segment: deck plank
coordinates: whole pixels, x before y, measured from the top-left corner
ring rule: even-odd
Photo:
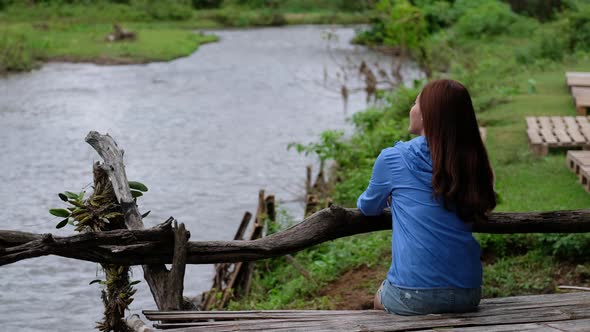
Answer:
[[[169,312],[143,311],[148,319],[166,321],[162,324],[155,324],[159,328],[164,328],[170,331],[257,331],[262,329],[268,331],[404,331],[408,330],[417,331],[453,331],[474,332],[493,331],[500,332],[521,330],[550,331],[587,331],[590,327],[590,292],[512,297],[482,300],[479,310],[471,313],[413,316],[390,315],[382,311],[372,310],[357,311],[353,310],[282,310],[260,311],[216,311],[212,312],[184,311]],[[197,322],[186,322],[193,319],[202,320]],[[217,321],[206,321],[213,319]]]
[[[526,120],[528,129],[535,129],[535,130],[539,128],[539,126],[535,117],[526,117]]]
[[[590,77],[586,76],[571,76],[566,79],[568,87],[578,86],[585,87],[590,87]]]

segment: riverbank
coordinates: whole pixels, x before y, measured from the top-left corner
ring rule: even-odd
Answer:
[[[456,18],[456,23],[445,22],[446,26],[412,41],[421,40],[414,48],[433,72],[433,77],[449,77],[464,82],[471,92],[480,125],[488,128],[486,145],[496,176],[496,189],[500,198],[496,211],[534,211],[580,209],[587,208],[590,198],[565,165],[565,151],[559,151],[542,158],[533,157],[527,143],[525,115],[576,115],[575,109],[564,83],[566,71],[590,71],[590,57],[588,45],[576,40],[579,30],[571,28],[575,22],[586,22],[584,6],[546,23],[514,14],[506,5],[490,2],[481,8],[465,9],[463,17]],[[285,260],[277,259],[259,264],[264,272],[258,275],[251,297],[230,305],[230,309],[347,308],[346,302],[356,303],[355,308],[364,307],[383,279],[390,263],[391,235],[388,231],[341,239],[320,245],[295,255],[295,262],[311,276],[311,282]],[[484,268],[483,297],[492,297],[557,292],[556,286],[563,284],[586,286],[590,285],[590,234],[517,234],[511,235],[475,234],[482,248]],[[396,141],[410,138],[407,133],[407,112],[420,89],[419,85],[383,94],[383,106],[375,107],[351,117],[356,129],[351,139],[322,145],[339,165],[335,175],[338,181],[331,194],[335,204],[352,207],[368,183],[375,158],[381,150]]]
[[[277,9],[256,9],[232,6],[215,9],[195,10],[191,7],[165,6],[140,8],[122,4],[99,2],[93,5],[70,4],[50,5],[13,5],[0,10],[0,73],[25,71],[30,70],[47,61],[84,62],[100,64],[133,64],[157,61],[168,61],[189,55],[197,50],[200,45],[219,40],[211,34],[195,33],[194,30],[233,27],[273,26],[295,24],[347,24],[366,23],[369,17],[361,13],[328,10],[324,9],[295,11],[291,8]],[[113,32],[113,23],[117,23],[123,28],[136,34],[136,39],[111,42],[106,40],[107,36]]]

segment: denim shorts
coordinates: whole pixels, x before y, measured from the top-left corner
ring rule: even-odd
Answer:
[[[387,312],[402,315],[420,315],[440,313],[451,313],[476,311],[480,301],[481,295],[481,288],[472,288],[468,289],[458,288],[411,289],[409,288],[400,288],[393,285],[387,280],[385,280],[378,291],[381,302]]]

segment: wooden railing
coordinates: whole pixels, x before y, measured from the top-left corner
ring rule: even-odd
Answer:
[[[384,210],[382,215],[375,217],[364,216],[359,210],[334,206],[320,211],[310,216],[300,223],[280,232],[252,241],[188,241],[190,234],[182,224],[178,225],[172,217],[154,228],[144,229],[140,214],[130,192],[122,159],[123,153],[110,136],[91,131],[85,139],[103,157],[104,163],[95,165],[107,173],[123,210],[128,230],[120,230],[86,233],[65,237],[5,230],[0,230],[0,265],[10,264],[25,259],[49,255],[53,255],[94,262],[128,265],[142,265],[145,277],[160,310],[173,310],[182,308],[183,277],[186,264],[203,264],[252,261],[293,253],[320,243],[357,234],[391,229],[392,217],[389,210]],[[565,211],[492,213],[487,220],[476,222],[471,225],[473,232],[505,234],[518,233],[569,233],[590,232],[590,209]],[[165,264],[172,264],[172,270],[166,269]]]

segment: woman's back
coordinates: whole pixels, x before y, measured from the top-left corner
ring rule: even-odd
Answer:
[[[381,173],[381,183],[391,194],[391,208],[393,219],[392,264],[386,278],[395,286],[410,288],[475,288],[481,286],[482,274],[480,259],[480,249],[466,224],[453,212],[448,210],[432,196],[432,164],[427,143],[423,135],[407,142],[398,142],[394,147],[385,149],[381,153],[376,162],[375,171]],[[358,199],[357,206],[367,215],[380,214],[384,206],[370,199],[371,192],[366,192]]]
[[[479,302],[482,279],[482,269],[480,259],[480,248],[469,229],[471,223],[483,218],[496,206],[496,200],[493,185],[493,174],[485,148],[482,142],[469,93],[459,82],[448,80],[438,80],[426,84],[409,113],[410,121],[409,132],[420,136],[408,142],[398,142],[394,147],[383,150],[376,161],[368,188],[358,199],[357,206],[366,215],[379,215],[391,201],[393,227],[392,264],[385,281],[376,296],[375,307],[402,314],[421,314],[439,312],[452,312],[473,310]]]

